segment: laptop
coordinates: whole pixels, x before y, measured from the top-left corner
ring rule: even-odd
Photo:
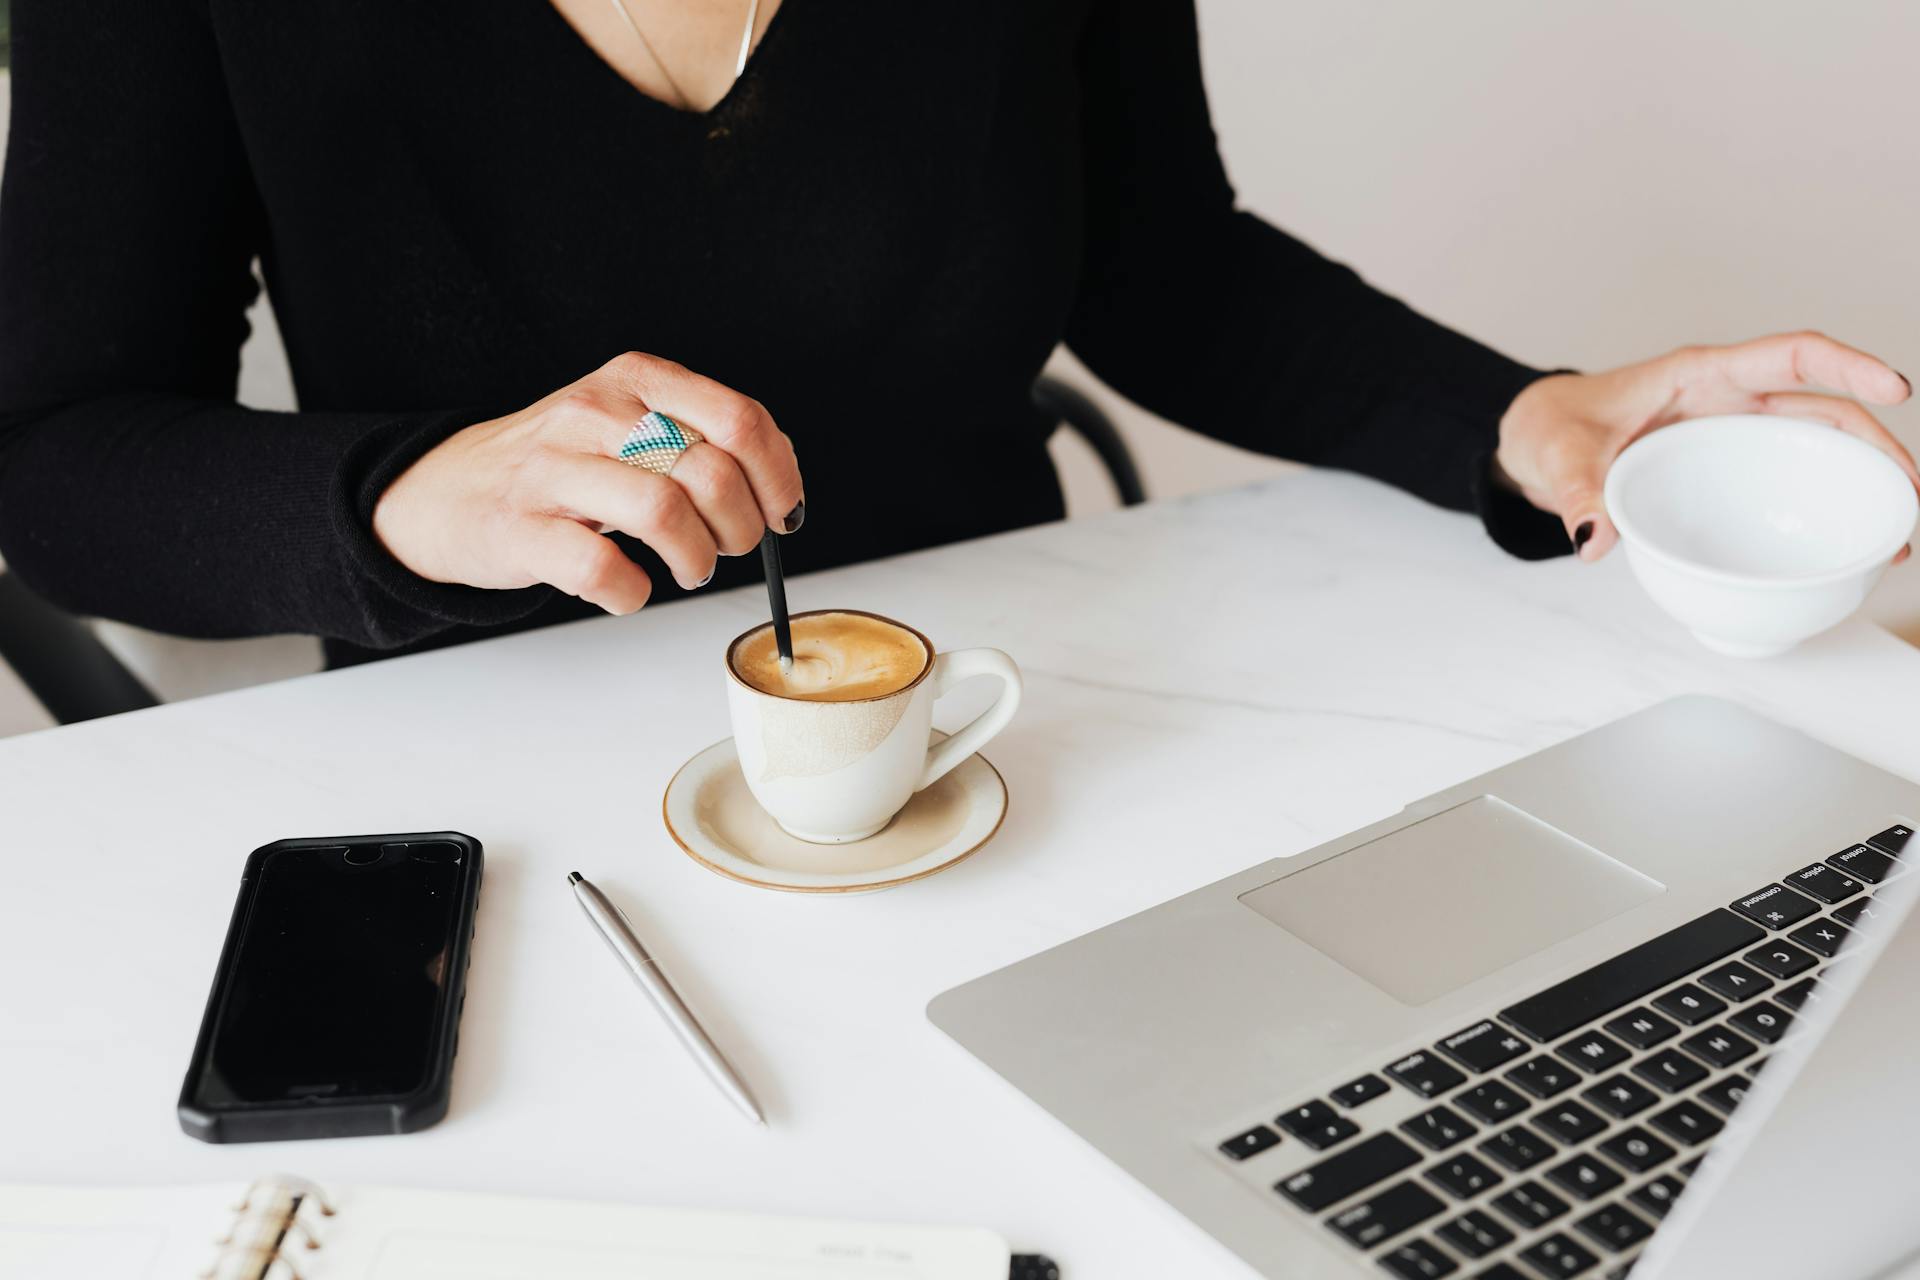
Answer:
[[[1294,1280],[1371,1275],[1539,1280],[1560,1277],[1867,1277],[1920,1248],[1920,922],[1908,924],[1902,866],[1920,810],[1920,787],[1721,700],[1691,696],[1663,703],[1420,801],[1397,816],[1294,857],[1273,860],[939,995],[928,1008],[935,1024],[1264,1275]]]

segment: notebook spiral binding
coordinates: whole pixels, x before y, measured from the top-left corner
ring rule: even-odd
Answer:
[[[226,1235],[215,1242],[221,1251],[211,1266],[199,1274],[202,1280],[301,1280],[301,1271],[294,1260],[301,1252],[319,1250],[323,1245],[305,1216],[333,1217],[335,1210],[320,1187],[308,1180],[288,1175],[277,1175],[254,1182],[235,1209],[235,1221]]]

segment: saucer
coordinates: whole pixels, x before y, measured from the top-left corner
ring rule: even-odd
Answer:
[[[742,773],[732,737],[701,751],[678,771],[668,785],[661,808],[667,829],[687,855],[716,873],[758,887],[801,893],[856,893],[887,888],[927,877],[961,862],[992,838],[1006,815],[1008,793],[1000,773],[977,753],[911,799],[884,829],[867,839],[835,846],[805,842],[782,830],[754,799]],[[935,731],[934,742],[947,736]]]

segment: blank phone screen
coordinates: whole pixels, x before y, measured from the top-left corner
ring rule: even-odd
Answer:
[[[470,869],[460,847],[442,842],[275,850],[261,861],[234,952],[221,976],[211,1043],[194,1094],[207,1106],[405,1095],[424,1086],[434,1061],[448,986],[447,964],[460,923],[463,884]]]

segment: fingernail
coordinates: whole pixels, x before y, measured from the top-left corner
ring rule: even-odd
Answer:
[[[795,532],[803,525],[806,513],[805,503],[803,499],[785,516],[782,522],[782,532],[789,534]]]
[[[1913,395],[1913,385],[1910,379],[1904,374],[1896,370],[1896,375],[1899,376],[1905,385],[1909,396]]]
[[[709,584],[714,578],[717,572],[717,566],[712,570],[701,581],[695,584],[694,589],[699,589]]]
[[[1581,523],[1576,529],[1572,539],[1572,545],[1576,556],[1581,554],[1585,546],[1591,539],[1596,528],[1592,519]]]

